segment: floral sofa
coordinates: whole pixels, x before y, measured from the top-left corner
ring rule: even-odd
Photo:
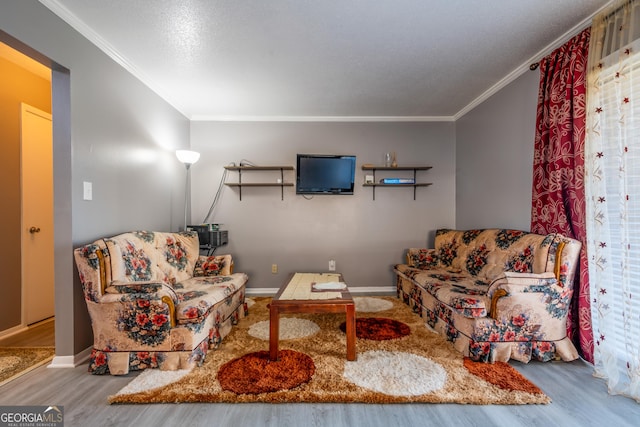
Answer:
[[[245,273],[232,273],[233,261],[231,255],[200,256],[197,232],[177,233],[134,231],[98,240],[73,251],[93,329],[94,342],[88,370],[95,374],[123,375],[132,370],[155,368],[166,370],[183,369],[203,362],[208,350],[217,347],[238,320],[248,314],[245,299],[245,285],[248,279]]]
[[[511,358],[526,363],[532,359],[546,361],[558,358],[568,361],[578,358],[578,353],[567,336],[566,322],[573,291],[573,282],[581,246],[579,241],[556,234],[544,236],[522,231],[501,229],[467,230],[437,230],[433,249],[414,248],[408,249],[406,263],[394,266],[398,297],[424,318],[427,324],[451,341],[460,352],[476,361],[507,361]]]

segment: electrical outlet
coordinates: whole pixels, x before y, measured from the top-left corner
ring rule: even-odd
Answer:
[[[92,184],[93,183],[84,181],[83,184],[83,200],[92,200]]]
[[[335,260],[331,259],[330,261],[329,259],[329,271],[335,271],[336,269],[336,264]]]
[[[277,274],[278,272],[278,265],[276,264],[272,264],[272,266],[271,270],[272,274]]]

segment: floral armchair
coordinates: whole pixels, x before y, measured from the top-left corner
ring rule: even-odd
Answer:
[[[135,231],[99,240],[74,250],[74,255],[92,325],[94,342],[88,370],[95,374],[125,375],[131,370],[150,368],[176,370],[202,363],[208,350],[216,348],[238,320],[247,314],[245,298],[246,273],[233,273],[232,255],[200,256],[197,232],[174,233]]]
[[[451,341],[460,352],[476,361],[507,361],[511,358],[527,363],[531,358],[544,361],[560,358],[566,361],[575,360],[579,355],[567,335],[566,321],[573,292],[573,284],[581,243],[558,234],[544,236],[517,230],[487,229],[483,230],[437,230],[434,249],[410,248],[407,252],[407,263],[394,266],[398,297],[424,318],[428,325]]]

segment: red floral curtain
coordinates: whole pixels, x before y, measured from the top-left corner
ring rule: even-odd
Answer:
[[[540,234],[557,232],[579,240],[583,243],[570,313],[567,326],[567,332],[585,359],[593,363],[593,339],[589,293],[588,260],[586,253],[586,225],[584,175],[584,161],[586,109],[586,77],[590,30],[589,27],[540,62],[540,80],[534,153],[531,231]]]

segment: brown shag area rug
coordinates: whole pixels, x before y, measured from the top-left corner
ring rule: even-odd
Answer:
[[[270,361],[268,350],[251,353],[235,359],[222,366],[218,372],[217,378],[223,390],[227,390],[239,394],[257,394],[292,389],[311,380],[315,372],[315,365],[309,356],[302,353],[290,350],[281,350],[277,361]]]
[[[466,360],[442,337],[426,327],[423,320],[400,301],[392,297],[379,298],[385,310],[363,311],[375,301],[367,296],[367,304],[359,305],[356,296],[357,319],[372,319],[362,322],[373,335],[368,338],[357,338],[357,361],[346,361],[346,337],[339,327],[345,320],[344,314],[301,314],[281,316],[281,334],[284,321],[292,329],[279,344],[279,361],[271,362],[268,357],[268,340],[255,329],[268,320],[268,298],[255,298],[248,317],[241,320],[224,340],[220,348],[209,352],[203,365],[188,371],[165,372],[153,369],[143,371],[127,386],[109,398],[109,402],[121,404],[150,403],[223,402],[233,403],[248,402],[291,403],[299,402],[368,403],[405,403],[410,402],[484,404],[547,404],[550,398],[507,363],[479,364]],[[403,332],[390,339],[380,339],[380,335],[388,337],[391,330]]]
[[[397,339],[410,334],[410,328],[405,324],[396,320],[385,318],[356,318],[356,337],[361,339],[378,340],[382,340]],[[346,322],[340,323],[340,330],[345,333],[346,330]]]
[[[56,351],[51,347],[6,347],[0,349],[0,386],[29,372],[34,369],[52,360]]]

